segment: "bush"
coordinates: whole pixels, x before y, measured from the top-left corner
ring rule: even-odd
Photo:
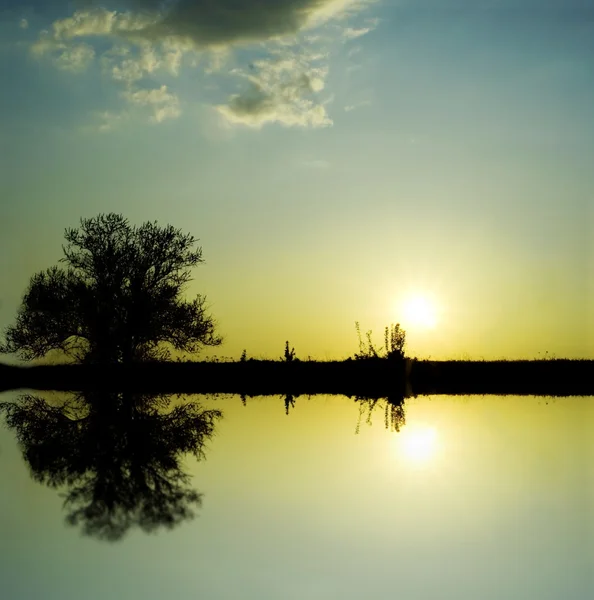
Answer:
[[[367,345],[362,338],[359,322],[355,322],[355,327],[357,332],[359,345],[359,352],[355,354],[355,359],[373,359],[382,358],[403,360],[405,357],[404,351],[406,334],[399,324],[393,324],[385,327],[384,334],[384,349],[379,349],[374,346],[372,339],[372,330],[366,332]]]

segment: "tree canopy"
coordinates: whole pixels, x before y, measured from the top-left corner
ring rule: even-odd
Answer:
[[[184,300],[183,295],[186,285],[191,279],[191,268],[203,262],[202,250],[193,236],[169,225],[162,227],[151,221],[134,227],[122,215],[112,213],[81,220],[80,227],[66,229],[61,264],[34,275],[25,294],[14,325],[7,328],[0,351],[14,353],[25,359],[39,358],[56,349],[79,361],[91,363],[128,363],[146,360],[164,360],[170,357],[170,349],[193,353],[202,347],[221,344],[221,338],[215,334],[215,320],[207,313],[205,296],[199,295],[191,300]]]

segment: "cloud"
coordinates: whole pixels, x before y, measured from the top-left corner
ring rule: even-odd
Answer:
[[[364,35],[370,32],[371,28],[367,27],[363,28],[356,28],[346,27],[343,32],[343,36],[348,39],[355,39]]]
[[[176,95],[169,92],[166,85],[163,85],[159,88],[147,89],[127,90],[121,95],[131,104],[144,107],[150,107],[152,111],[150,121],[154,123],[160,123],[166,119],[177,118],[181,113],[179,106],[179,99]]]
[[[93,47],[85,43],[71,43],[69,44],[55,40],[45,30],[36,42],[32,44],[31,49],[32,54],[38,58],[45,55],[50,55],[54,65],[58,69],[70,71],[74,73],[79,73],[85,70],[93,60],[95,56],[95,51]]]
[[[319,93],[324,89],[328,68],[323,65],[316,65],[319,56],[299,55],[285,50],[281,55],[272,59],[256,61],[251,65],[249,72],[236,69],[235,74],[244,78],[248,82],[245,90],[241,93],[232,95],[226,104],[218,105],[217,109],[229,122],[258,128],[267,123],[276,122],[287,126],[320,127],[331,125],[332,121],[328,115],[324,103],[319,97]]]
[[[345,112],[350,112],[354,110],[365,106],[370,106],[372,101],[368,100],[363,100],[365,101],[362,101],[352,105],[348,105],[344,107]]]
[[[108,132],[113,130],[119,124],[124,120],[128,118],[128,113],[124,112],[116,113],[109,111],[104,111],[97,114],[100,121],[99,125],[91,129],[101,132]]]
[[[19,27],[22,29],[26,29],[29,27],[29,23],[27,19],[25,18],[21,18],[19,22]]]
[[[130,0],[125,4],[128,10],[119,12],[95,5],[77,11],[70,17],[55,21],[53,25],[53,37],[59,41],[88,36],[118,36],[131,40],[144,39],[154,42],[170,39],[181,41],[197,49],[247,45],[253,43],[294,35],[306,29],[316,27],[332,19],[347,16],[356,12],[373,0],[176,0],[165,2],[153,0]]]
[[[141,41],[135,48],[125,47],[119,47],[113,51],[105,54],[102,58],[104,72],[110,76],[115,81],[129,85],[160,70],[164,70],[172,75],[178,75],[181,67],[183,52],[180,48],[170,45],[162,44],[159,48],[145,41]]]
[[[46,30],[42,31],[38,40],[31,45],[31,53],[38,58],[46,54],[50,54],[58,50],[66,48],[66,44],[55,40]]]
[[[380,20],[377,18],[367,18],[364,22],[364,26],[360,27],[345,27],[342,31],[342,35],[346,42],[363,36],[374,30],[379,24]]]
[[[158,22],[159,14],[150,14],[112,11],[100,7],[88,10],[77,11],[70,17],[54,21],[52,28],[54,40],[67,40],[79,37],[102,36],[118,36],[134,38],[134,36],[141,37],[146,29]]]
[[[63,49],[60,53],[54,60],[55,66],[60,69],[70,71],[75,73],[84,71],[93,60],[95,56],[95,50],[90,45],[83,43],[75,45],[69,46]]]
[[[143,35],[152,40],[173,37],[189,41],[197,47],[214,47],[240,45],[287,36],[319,25],[331,19],[350,14],[360,9],[368,0],[175,0],[167,3],[154,0],[132,0],[127,5],[145,18],[147,22],[140,27],[138,21],[134,25]],[[111,16],[112,31],[130,31],[130,22],[117,21]]]
[[[123,88],[119,95],[131,106],[152,108],[151,122],[160,122],[180,116],[179,97],[166,86],[148,89],[147,82],[166,75],[177,76],[184,66],[199,66],[204,74],[220,79],[226,67],[234,67],[237,53],[255,53],[258,59],[252,61],[250,69],[235,67],[227,73],[243,82],[243,88],[227,97],[225,102],[213,100],[212,105],[228,123],[258,128],[267,123],[278,123],[288,126],[319,127],[333,124],[326,110],[328,99],[322,98],[329,67],[326,51],[307,52],[303,50],[359,37],[370,31],[377,23],[367,18],[359,28],[350,27],[347,20],[377,0],[122,0],[119,11],[108,8],[105,0],[77,0],[79,9],[69,16],[54,21],[30,48],[37,57],[50,56],[57,68],[82,73],[98,53],[103,75]],[[333,35],[319,35],[318,28]],[[112,45],[105,51],[105,42]]]

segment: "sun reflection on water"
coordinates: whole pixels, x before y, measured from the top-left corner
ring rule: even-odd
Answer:
[[[397,453],[405,462],[416,465],[421,465],[426,464],[436,457],[439,447],[439,440],[437,432],[435,428],[429,426],[419,425],[414,425],[403,428],[399,433],[394,435],[394,445]]]

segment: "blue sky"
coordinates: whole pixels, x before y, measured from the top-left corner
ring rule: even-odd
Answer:
[[[30,275],[53,264],[60,256],[63,229],[99,212],[120,211],[135,222],[154,219],[186,229],[201,239],[207,264],[199,268],[192,292],[206,292],[226,342],[220,354],[280,355],[287,338],[300,356],[341,357],[356,350],[355,320],[379,334],[389,322],[401,321],[408,332],[409,350],[422,357],[535,357],[544,352],[573,357],[594,357],[593,225],[594,155],[594,11],[587,2],[471,2],[308,0],[218,2],[215,6],[234,10],[213,12],[209,3],[186,0],[164,4],[148,0],[108,3],[96,2],[3,2],[0,8],[0,75],[5,85],[0,98],[0,262],[4,285],[0,293],[0,327],[10,324]],[[435,317],[435,328],[406,315],[412,297],[426,299]]]

